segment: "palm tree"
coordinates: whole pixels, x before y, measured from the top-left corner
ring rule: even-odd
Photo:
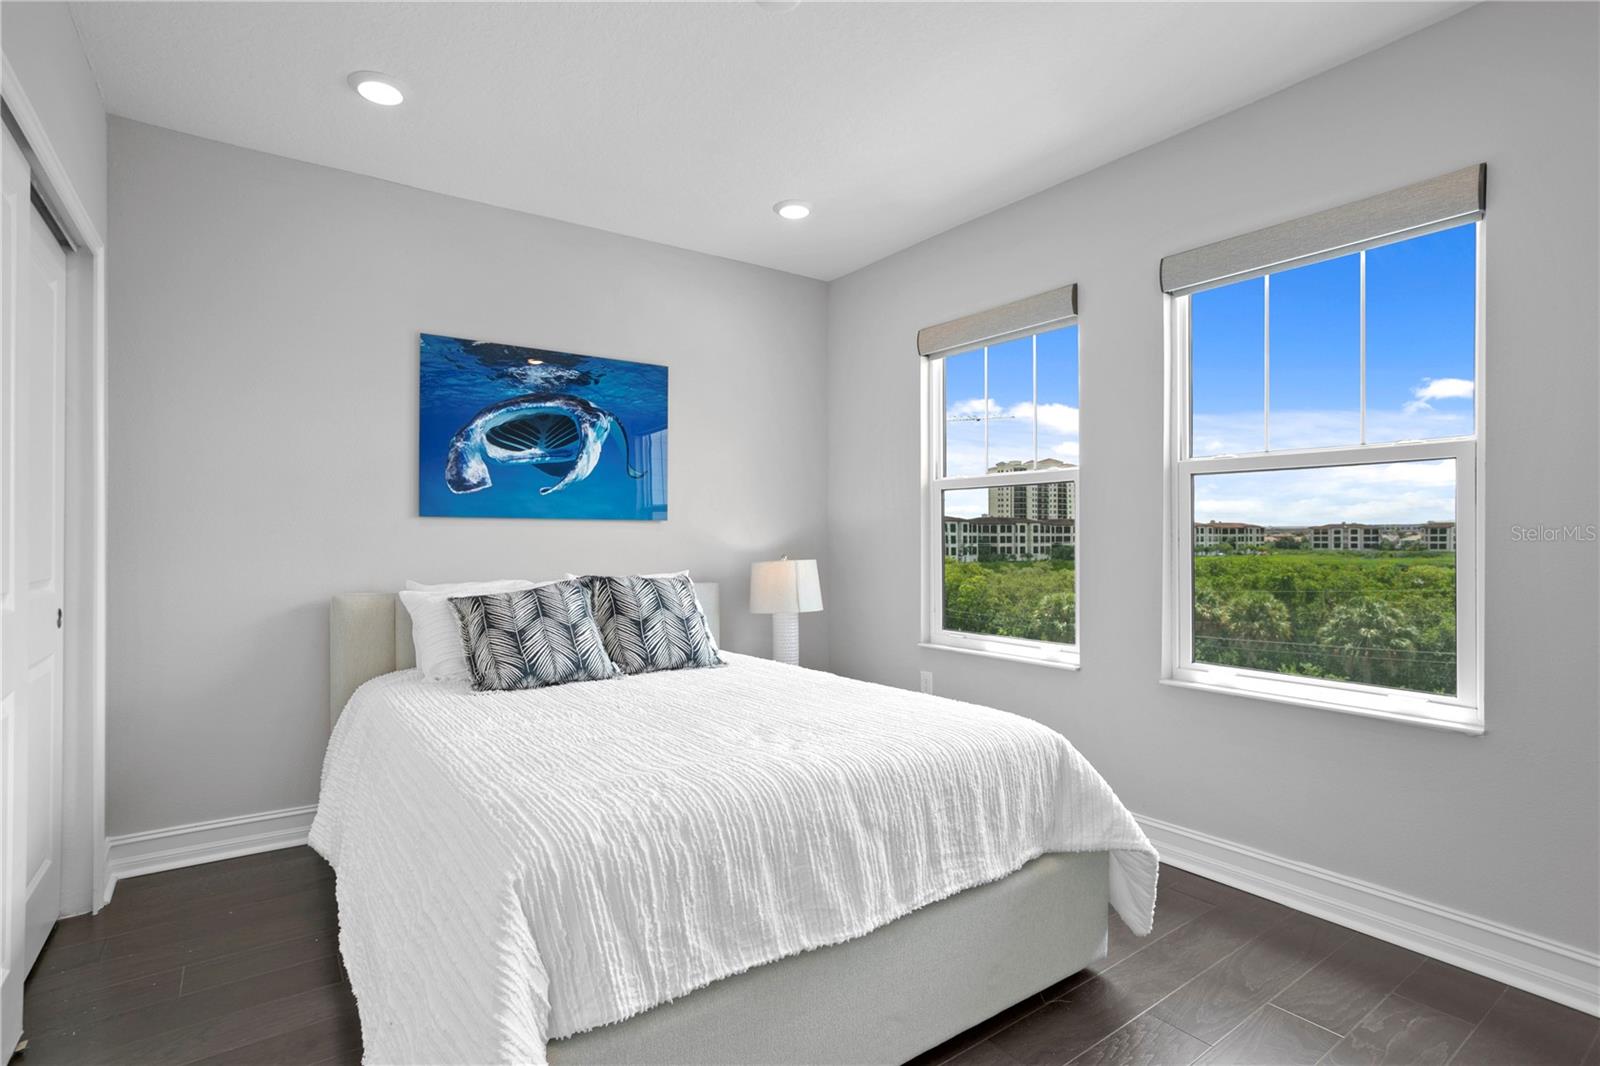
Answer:
[[[1271,646],[1289,640],[1292,634],[1292,626],[1288,609],[1280,600],[1268,593],[1260,591],[1247,591],[1228,600],[1222,614],[1222,625],[1227,635],[1254,661],[1246,664],[1269,669],[1276,668]]]
[[[1221,634],[1225,616],[1225,604],[1219,594],[1212,588],[1201,586],[1197,585],[1193,595],[1194,629],[1197,636],[1217,636]]]
[[[1378,599],[1363,598],[1336,608],[1318,632],[1319,641],[1330,651],[1341,655],[1352,667],[1356,680],[1368,684],[1374,683],[1375,663],[1402,660],[1405,652],[1415,652],[1421,642],[1421,635],[1406,620],[1399,610]],[[1402,672],[1397,665],[1383,671],[1387,676]]]
[[[1030,635],[1035,639],[1058,643],[1070,644],[1075,642],[1075,595],[1070,591],[1063,591],[1048,594],[1042,597],[1033,615]]]
[[[1280,600],[1266,592],[1250,591],[1228,600],[1224,613],[1224,624],[1230,636],[1240,639],[1259,641],[1286,641],[1291,634],[1289,611]]]

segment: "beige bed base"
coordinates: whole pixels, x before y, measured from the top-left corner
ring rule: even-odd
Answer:
[[[741,1064],[745,1066],[793,1066],[797,1064],[892,1064],[905,1061],[1086,966],[1105,954],[1108,916],[1108,855],[1097,853],[1043,855],[1007,877],[926,906],[858,939],[783,959],[725,979],[625,1021],[552,1042],[547,1051],[552,1066],[645,1066],[649,1064]],[[370,678],[414,665],[409,617],[393,592],[336,595],[331,606],[330,714],[335,720],[354,689]],[[714,633],[720,637],[716,587],[696,583]]]

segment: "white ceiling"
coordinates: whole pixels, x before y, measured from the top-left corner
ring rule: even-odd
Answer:
[[[110,112],[184,132],[466,198],[821,278],[829,279],[1362,54],[1460,10],[1462,3],[849,4],[671,3],[638,4],[316,3],[86,3],[71,5]],[[358,68],[390,72],[408,89],[402,108],[380,109],[357,98],[344,79]],[[770,206],[785,197],[812,201],[815,215],[799,224],[779,221]]]

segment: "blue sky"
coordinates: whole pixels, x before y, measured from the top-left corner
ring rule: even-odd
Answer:
[[[1361,256],[1351,255],[1197,293],[1192,297],[1194,454],[1198,456],[1361,444]],[[1367,443],[1448,437],[1473,433],[1476,272],[1476,226],[1470,224],[1372,249],[1366,253]],[[1454,487],[1448,463],[1371,466],[1342,472],[1290,471],[1275,475],[1204,479],[1195,485],[1195,519],[1235,519],[1287,525],[1339,521],[1406,522],[1454,518]],[[947,472],[952,475],[978,474],[997,461],[1032,457],[1031,340],[1025,339],[988,349],[988,397],[984,396],[983,351],[946,358]],[[1072,327],[1039,336],[1039,456],[1078,461],[1077,328]],[[989,449],[985,457],[982,414],[989,414]],[[1270,422],[1264,408],[1270,382]]]

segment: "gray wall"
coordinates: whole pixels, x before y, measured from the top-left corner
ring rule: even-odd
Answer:
[[[1513,542],[1510,526],[1597,521],[1597,98],[1595,5],[1487,6],[1473,9],[1389,47],[905,251],[832,284],[829,309],[830,527],[827,584],[834,670],[907,687],[931,669],[937,692],[1022,712],[1065,732],[1137,812],[1337,871],[1593,950],[1597,945],[1597,788],[1597,545]],[[1487,397],[1487,728],[1480,738],[1159,686],[1162,570],[1163,326],[1156,267],[1161,256],[1481,161],[1489,162]],[[919,648],[918,486],[922,415],[914,338],[917,328],[1070,281],[1081,283],[1083,446],[1081,581],[1083,671],[1078,674]]]
[[[101,236],[105,237],[107,218],[107,122],[97,83],[85,55],[66,2],[15,3],[0,4],[0,45],[43,123],[77,193]]]
[[[724,641],[732,650],[768,651],[768,621],[742,611],[751,560],[818,554],[825,545],[824,468],[816,447],[824,417],[825,286],[795,276],[454,199],[115,119],[111,122],[108,821],[109,835],[314,803],[326,733],[327,598],[337,590],[399,587],[408,576],[430,581],[604,570],[649,571],[683,568],[724,583]],[[417,336],[419,330],[664,363],[671,367],[670,518],[664,523],[424,519],[416,516]],[[807,664],[826,663],[828,615],[808,615],[801,625]]]

